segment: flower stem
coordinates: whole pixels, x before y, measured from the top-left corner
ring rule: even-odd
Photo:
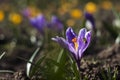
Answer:
[[[80,73],[80,60],[77,60],[77,66]]]

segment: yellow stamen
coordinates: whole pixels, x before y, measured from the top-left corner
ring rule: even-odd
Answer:
[[[73,38],[72,41],[74,43],[75,49],[76,51],[78,49],[77,38]]]

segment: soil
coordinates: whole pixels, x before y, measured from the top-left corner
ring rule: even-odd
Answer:
[[[120,45],[116,44],[113,44],[113,45],[107,48],[103,49],[99,51],[100,50],[96,50],[97,53],[95,54],[84,55],[83,59],[81,61],[81,67],[80,65],[81,71],[81,77],[85,76],[88,77],[89,80],[102,80],[111,78],[109,77],[111,75],[112,77],[117,69],[116,78],[116,80],[120,80],[120,61],[119,63],[120,59]],[[7,59],[9,60],[3,59],[7,61],[0,61],[1,65],[0,64],[0,69],[14,70],[13,71],[15,72],[11,73],[0,73],[0,80],[32,80],[28,78],[27,77],[25,72],[25,68],[26,62],[21,60],[17,58],[13,60],[12,58]],[[22,53],[24,52],[24,54],[21,55],[27,58],[29,57],[29,56],[25,54],[26,53],[30,53],[31,50],[34,50],[32,49],[28,49],[27,51],[23,49],[20,49],[16,52]],[[110,75],[109,74],[108,76],[109,71],[110,70]],[[8,63],[5,63],[6,62]],[[16,62],[18,63],[15,63]],[[107,77],[104,77],[105,76]]]
[[[109,79],[111,75],[112,77],[117,69],[117,71],[118,71],[116,75],[116,79],[114,80],[120,80],[120,61],[119,63],[120,59],[120,45],[118,45],[114,44],[114,45],[109,47],[105,49],[104,49],[97,54],[91,55],[86,56],[86,59],[82,59],[84,60],[80,62],[82,63],[81,66],[81,75],[86,76],[87,76],[89,80],[111,80]],[[94,58],[90,60],[88,60],[88,59],[93,57],[94,55]],[[108,75],[109,71],[110,69],[110,75]],[[105,75],[105,79],[104,77]]]

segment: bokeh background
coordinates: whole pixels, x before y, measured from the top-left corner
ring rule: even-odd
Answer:
[[[120,42],[120,1],[118,0],[18,0],[0,0],[0,51],[1,55],[4,51],[6,54],[0,62],[0,68],[3,69],[8,69],[15,70],[24,69],[26,64],[26,62],[30,57],[36,48],[41,46],[44,41],[44,46],[40,55],[38,56],[44,55],[48,55],[53,57],[57,56],[59,51],[60,51],[61,47],[51,40],[52,37],[59,36],[65,36],[65,31],[67,27],[72,27],[76,32],[77,33],[81,28],[85,27],[89,30],[92,28],[88,27],[91,25],[86,23],[87,18],[85,17],[85,13],[88,13],[92,15],[94,19],[95,25],[95,32],[93,32],[93,38],[90,46],[86,52],[86,55],[96,54],[102,50],[106,48],[115,44],[119,44]],[[56,28],[54,27],[49,27],[49,25],[45,25],[45,29],[43,30],[45,34],[42,33],[40,29],[36,28],[36,26],[32,24],[30,20],[33,18],[37,17],[39,15],[44,15],[45,18],[47,23],[46,24],[51,22],[51,20],[52,16],[56,16],[59,20],[63,26],[62,30],[56,26]],[[44,23],[44,21],[40,23]]]

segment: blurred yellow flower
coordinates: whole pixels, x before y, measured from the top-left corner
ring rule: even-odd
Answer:
[[[67,23],[68,26],[74,26],[75,24],[75,20],[71,19],[68,19],[66,23]]]
[[[92,2],[88,2],[85,6],[85,11],[89,12],[90,13],[95,13],[97,10],[97,5],[96,4]]]
[[[9,15],[9,19],[12,23],[16,24],[20,24],[22,21],[22,16],[20,14],[16,13],[12,12],[14,13],[10,13]]]
[[[0,10],[0,21],[1,23],[4,19],[4,11]]]
[[[37,8],[33,6],[31,6],[27,8],[30,14],[29,17],[36,17],[39,13],[40,15],[40,10]]]
[[[61,15],[63,15],[69,11],[71,7],[71,4],[69,3],[64,2],[66,3],[61,3],[60,9],[59,7],[58,9],[58,13]]]
[[[112,7],[112,3],[109,1],[103,1],[101,5],[102,8],[106,10],[110,10]]]
[[[75,9],[71,10],[70,14],[72,18],[78,19],[82,17],[82,11],[79,9]]]

